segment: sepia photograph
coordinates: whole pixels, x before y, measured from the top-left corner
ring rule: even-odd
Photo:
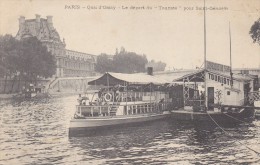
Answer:
[[[254,0],[119,0],[0,0],[0,165],[36,165],[57,164],[64,165],[93,164],[97,165],[134,164],[170,165],[209,164],[260,164],[260,0]]]

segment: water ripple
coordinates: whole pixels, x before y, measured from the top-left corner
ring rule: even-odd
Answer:
[[[22,101],[11,100],[11,101],[0,102],[0,122],[1,126],[0,133],[0,164],[259,164],[260,160],[258,155],[252,151],[248,150],[245,146],[249,147],[256,150],[260,149],[260,122],[256,121],[248,125],[242,124],[236,127],[227,127],[226,130],[233,135],[233,138],[229,137],[216,127],[182,122],[166,121],[159,121],[139,126],[134,126],[110,130],[106,133],[94,136],[68,137],[68,131],[69,121],[74,112],[74,106],[76,103],[76,96],[71,97],[57,98],[50,98],[42,100]]]

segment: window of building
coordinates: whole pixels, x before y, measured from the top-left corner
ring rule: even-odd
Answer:
[[[227,95],[230,95],[230,91],[227,91]]]
[[[215,81],[217,81],[217,75],[215,75]]]
[[[226,84],[226,78],[224,78],[224,84]]]

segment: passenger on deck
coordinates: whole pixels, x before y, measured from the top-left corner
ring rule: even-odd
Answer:
[[[203,93],[201,90],[200,95],[200,99],[203,100],[205,99],[204,91]]]
[[[101,89],[102,90],[101,88],[98,92],[98,98],[101,98],[102,94],[102,93]]]
[[[82,98],[80,93],[79,96],[77,100],[80,106],[81,104],[82,106]]]
[[[90,105],[90,102],[88,97],[85,96],[81,99],[83,100],[82,103],[84,105]]]
[[[119,101],[120,95],[119,97],[120,93],[118,88],[115,92],[115,101]]]
[[[86,100],[82,100],[82,105],[86,105]]]

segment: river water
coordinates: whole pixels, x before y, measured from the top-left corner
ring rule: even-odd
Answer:
[[[253,149],[259,152],[260,148],[260,121],[255,120],[252,124],[243,124],[233,127],[225,127],[224,129],[233,136],[232,137],[224,133],[220,128],[216,127],[211,123],[205,124],[185,123],[168,120],[142,124],[125,128],[117,128],[92,136],[80,136],[68,137],[69,120],[74,113],[74,106],[76,103],[76,96],[68,96],[29,101],[18,101],[12,100],[0,101],[0,164],[84,164],[215,164],[260,164],[260,155],[245,147]]]

